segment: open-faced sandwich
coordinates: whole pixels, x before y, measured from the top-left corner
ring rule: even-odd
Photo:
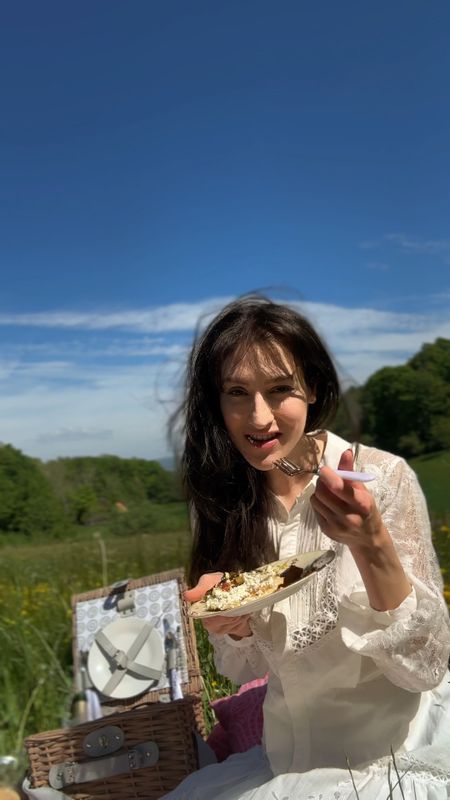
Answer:
[[[285,581],[291,562],[287,561],[262,566],[254,570],[243,572],[225,573],[218,584],[206,592],[204,598],[205,610],[210,611],[226,610],[239,607],[243,602],[260,598],[273,593],[282,586],[287,585]],[[301,568],[296,568],[296,580],[301,576]]]

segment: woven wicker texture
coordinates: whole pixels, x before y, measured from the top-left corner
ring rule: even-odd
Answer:
[[[79,785],[68,786],[63,790],[65,794],[78,800],[156,800],[175,787],[185,777],[198,768],[196,747],[193,732],[195,724],[193,697],[186,698],[169,703],[152,703],[129,711],[109,715],[105,718],[71,728],[47,732],[28,737],[25,742],[29,759],[32,787],[48,786],[49,768],[60,763],[73,761],[80,763],[88,760],[82,746],[86,736],[108,724],[120,726],[125,736],[125,744],[120,752],[128,752],[135,745],[147,741],[155,741],[159,749],[159,762],[154,766]]]

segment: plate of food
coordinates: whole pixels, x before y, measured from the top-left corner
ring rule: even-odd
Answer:
[[[319,571],[331,563],[335,556],[334,550],[320,550],[300,554],[267,564],[246,572],[223,573],[221,580],[213,587],[207,591],[202,599],[191,604],[188,611],[189,615],[195,619],[208,618],[215,616],[239,616],[252,613],[283,600],[296,592]]]

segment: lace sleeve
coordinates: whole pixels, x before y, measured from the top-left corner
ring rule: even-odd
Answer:
[[[267,662],[257,646],[255,634],[236,641],[227,636],[220,636],[209,633],[209,638],[214,650],[214,659],[217,670],[223,675],[238,684],[242,684],[265,676],[269,668]]]
[[[406,574],[415,590],[416,601],[412,606],[412,611],[406,604],[401,614],[403,604],[399,608],[399,614],[372,612],[372,619],[376,629],[365,633],[361,632],[359,623],[342,628],[342,637],[348,647],[362,655],[369,656],[394,684],[411,691],[423,691],[434,687],[441,681],[447,668],[450,651],[450,627],[448,611],[442,593],[443,584],[438,562],[432,543],[430,525],[425,500],[414,471],[402,460],[377,451],[370,450],[371,459],[364,469],[377,472],[379,485],[377,500],[379,508],[386,526],[391,535]],[[358,609],[358,603],[354,601],[355,613]]]

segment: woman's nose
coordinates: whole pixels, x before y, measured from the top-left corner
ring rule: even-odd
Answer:
[[[251,419],[253,424],[259,427],[265,427],[273,421],[273,411],[270,405],[262,395],[258,394],[255,396],[251,412]]]

